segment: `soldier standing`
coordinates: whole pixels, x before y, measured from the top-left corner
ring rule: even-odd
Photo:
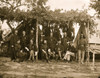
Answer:
[[[64,48],[64,52],[65,54],[68,48],[68,42],[67,44],[68,40],[67,34],[68,33],[64,32],[64,37],[62,39],[62,44]]]
[[[29,47],[30,53],[29,60],[33,59],[31,60],[34,61],[34,53],[35,55],[34,50],[35,52],[34,48],[34,44],[32,39],[31,38]]]
[[[53,31],[53,36],[58,40],[56,41],[60,40],[61,36],[60,32],[59,28],[60,30],[59,25],[55,25],[55,27]]]
[[[56,47],[57,41],[55,37],[53,37],[53,33],[51,31],[50,36],[49,38],[48,36],[48,44],[49,50],[50,48],[52,52],[54,52]]]
[[[30,32],[30,37],[29,37],[31,41],[32,39],[34,42],[34,31],[32,29]]]
[[[22,59],[27,60],[28,60],[29,56],[29,51],[27,43],[27,39],[26,32],[24,31],[22,31],[21,42],[21,46],[22,52],[24,52],[25,57]]]
[[[25,49],[27,48],[26,41],[27,41],[26,32],[24,31],[22,32],[21,45],[23,52],[24,52],[28,51]]]
[[[45,39],[44,42],[42,45],[42,57],[44,60],[45,58],[47,62],[49,62],[48,59],[48,55],[47,51],[48,53],[47,41]]]
[[[10,42],[11,49],[10,47],[11,51],[10,49],[11,53],[11,61],[15,61],[15,50],[14,46],[15,48],[14,44],[15,46],[14,38],[14,34],[13,32]]]
[[[0,42],[3,40],[2,37],[3,32],[0,28]]]
[[[19,39],[15,45],[16,57],[17,58],[21,57],[20,56],[20,54],[19,56],[21,48],[20,41]]]
[[[12,33],[12,36],[10,41],[11,49],[11,54],[12,52],[11,56],[12,54],[11,58],[12,62],[14,60],[15,62],[16,58],[16,55],[15,44],[17,44],[17,42],[19,39],[18,35],[18,31],[16,29],[14,33]]]
[[[78,56],[79,54],[78,58],[80,64],[81,62],[83,65],[84,60],[85,52],[87,44],[86,39],[85,40],[84,36],[82,32],[81,35],[80,39],[78,43]]]

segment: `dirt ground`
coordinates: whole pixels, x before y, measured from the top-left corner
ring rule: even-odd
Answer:
[[[96,62],[95,65],[95,70],[93,70],[92,62],[91,62],[88,64],[84,63],[86,64],[80,65],[76,62],[66,63],[68,62],[61,62],[51,61],[50,63],[42,62],[44,61],[30,62],[32,61],[23,62],[17,63],[19,62],[12,62],[11,63],[10,58],[0,57],[0,78],[100,78],[100,62]]]

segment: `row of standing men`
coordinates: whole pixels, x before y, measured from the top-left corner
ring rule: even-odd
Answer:
[[[78,51],[78,55],[79,59],[78,57],[79,62],[82,62],[83,64],[84,58],[85,52],[84,52],[86,47],[84,46],[86,46],[86,42],[84,38],[83,39],[83,34],[81,34],[81,37],[78,44],[79,45],[78,50],[75,48],[72,42],[68,42],[68,38],[66,34],[66,32],[63,39],[61,39],[58,41],[54,38],[52,33],[51,33],[49,38],[48,36],[48,39],[41,41],[41,43],[39,45],[40,49],[39,50],[39,54],[40,54],[42,59],[45,59],[48,63],[49,59],[54,58],[58,60],[59,59],[64,59],[62,60],[66,59],[65,60],[67,59],[69,61],[68,55],[71,55],[75,57],[76,53],[77,54],[76,52]],[[37,54],[37,49],[34,42],[34,32],[32,29],[30,32],[29,40],[29,44],[27,44],[27,40],[26,33],[25,31],[22,31],[22,35],[21,38],[19,38],[18,33],[18,32],[16,29],[12,37],[10,42],[11,50],[12,54],[11,52],[12,57],[11,55],[11,60],[17,60],[15,59],[21,55],[18,55],[20,51],[21,52],[23,53],[24,52],[26,53],[26,57],[22,60],[34,60],[34,57],[36,57],[38,53]]]

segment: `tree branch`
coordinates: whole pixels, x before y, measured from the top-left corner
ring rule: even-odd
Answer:
[[[9,22],[8,20],[7,23],[10,28],[12,32],[14,31],[12,27]]]
[[[8,2],[3,0],[0,0],[2,3],[5,3],[10,5],[11,6],[13,5]]]

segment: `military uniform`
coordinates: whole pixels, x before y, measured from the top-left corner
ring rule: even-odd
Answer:
[[[21,47],[24,52],[26,52],[25,46],[26,48],[27,46],[27,39],[26,35],[24,36],[22,36],[21,41]]]
[[[55,28],[53,32],[55,38],[59,41],[61,37],[60,30],[59,32],[59,28]]]
[[[69,38],[65,37],[62,39],[62,44],[64,48],[64,52],[66,52],[68,48],[68,43],[67,45],[68,39]]]
[[[62,54],[64,50],[63,46],[60,44],[58,44],[56,50],[57,51],[56,54],[58,54],[58,58],[62,59]]]
[[[11,49],[12,54],[11,52],[12,57],[11,55],[11,60],[15,60],[16,58],[16,51],[15,46],[17,43],[17,42],[19,39],[18,35],[13,34],[10,41]]]
[[[83,65],[84,60],[85,52],[87,44],[86,39],[82,38],[81,38],[78,43],[78,51],[79,55],[78,53],[79,57],[78,55],[79,59],[78,57],[79,63],[82,63]]]
[[[2,39],[2,35],[3,31],[1,29],[0,32],[0,41],[4,40]]]
[[[20,51],[21,47],[20,43],[16,43],[15,45],[15,49],[18,53]]]
[[[16,57],[19,58],[20,57],[19,53],[20,54],[21,47],[20,43],[16,43],[15,45]]]
[[[78,49],[81,50],[85,50],[86,48],[87,43],[85,39],[80,39],[78,45]]]
[[[73,28],[69,28],[67,32],[68,38],[69,40],[67,41],[72,41],[74,39],[75,33],[75,29]],[[72,34],[73,32],[73,36]]]
[[[52,37],[48,37],[48,48],[51,49],[52,52],[55,51],[56,46],[57,42],[56,38]]]
[[[42,59],[46,59],[47,63],[48,61],[48,52],[47,54],[48,50],[48,47],[46,43],[45,43],[43,44],[42,45]]]
[[[30,44],[29,46],[30,52],[29,60],[31,60],[31,58],[33,62],[34,58],[34,44]]]

